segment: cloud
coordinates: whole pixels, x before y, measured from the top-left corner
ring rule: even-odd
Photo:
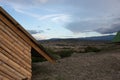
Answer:
[[[48,2],[48,0],[35,0],[39,3],[43,3],[43,4]]]
[[[48,31],[52,29],[48,28],[45,30],[49,30]]]
[[[53,22],[57,22],[55,23],[60,22],[69,22],[70,20],[70,15],[64,14],[52,14],[48,15],[40,16],[39,17],[38,16],[39,20],[51,20]]]
[[[27,30],[30,34],[34,34],[43,33],[45,31],[41,30],[37,31],[38,30]]]
[[[120,14],[117,12],[120,12],[119,9],[120,5],[120,1],[118,0],[74,0],[76,1],[72,0],[1,0],[4,4],[9,5],[15,9],[20,9],[25,10],[23,9],[28,9],[43,8],[49,10],[55,10],[59,12],[63,12],[73,14],[77,16],[81,14],[93,16],[97,15],[101,15],[102,14],[107,15],[109,13],[116,13]]]
[[[116,17],[112,17],[111,20],[109,19],[111,21],[106,20],[109,22],[107,24],[102,26],[102,25],[98,28],[93,31],[95,31],[102,34],[110,34],[120,31],[120,17],[118,16]]]
[[[35,18],[41,21],[48,20],[52,22],[58,23],[59,22],[63,23],[67,22],[71,22],[70,21],[71,16],[66,14],[60,14],[62,13],[58,14],[54,14],[42,15],[34,13],[27,12],[23,10],[17,9],[16,10],[16,11],[21,13]]]
[[[65,28],[69,30],[74,33],[88,32],[92,32],[93,30],[93,29],[97,28],[102,25],[105,24],[105,20],[104,22],[101,17],[101,19],[97,18],[99,19],[95,18],[85,18],[87,19],[74,20],[74,21],[67,24],[66,24]]]
[[[55,21],[60,21],[66,19],[68,19],[69,15],[73,15],[73,19],[75,17],[81,18],[82,16],[83,18],[86,17],[101,16],[105,15],[104,16],[116,14],[120,14],[120,10],[119,9],[120,5],[120,1],[116,0],[74,0],[76,1],[72,0],[3,0],[1,1],[5,3],[3,4],[6,4],[12,7],[17,11],[21,11],[20,10],[26,13],[28,9],[29,10],[35,9],[40,10],[46,10],[46,13],[48,10],[48,13],[54,11],[55,9],[56,13],[52,14],[50,13],[48,16],[48,14],[44,16],[39,14],[41,16],[38,18],[43,19],[50,18],[54,16],[55,18],[52,19],[53,21],[57,20]],[[29,12],[27,14],[29,13],[30,15],[32,14],[32,16],[36,16],[37,18],[38,14],[36,15],[37,14],[33,14]],[[69,14],[68,16],[64,15],[62,14]],[[55,14],[58,14],[60,14],[56,16],[56,18],[55,15]],[[63,17],[64,19],[62,19]]]
[[[89,15],[88,14],[92,15],[93,13],[93,16],[96,12],[97,10],[100,14],[102,13],[106,14],[107,13],[111,13],[111,12],[113,13],[120,12],[119,10],[120,4],[119,5],[120,1],[116,0],[74,0],[76,1],[72,0],[3,0],[1,1],[5,3],[3,4],[6,4],[14,8],[15,9],[22,9],[20,10],[29,9],[42,8],[52,10],[50,11],[55,10],[56,10],[60,12],[63,11],[67,13],[73,13],[79,15],[81,12],[82,10],[82,14],[85,14]]]
[[[110,27],[106,28],[100,28],[96,30],[98,32],[102,34],[109,34],[114,33],[120,31],[120,23],[116,23],[118,24],[112,24]]]
[[[64,23],[65,25],[64,27],[74,33],[88,32],[93,31],[98,32],[102,34],[114,33],[115,32],[119,30],[119,26],[120,18],[119,19],[120,13],[120,9],[119,11],[120,5],[120,1],[118,0],[0,0],[3,2],[13,8],[18,12],[28,15],[37,19],[45,22],[46,20],[57,23]],[[38,12],[39,11],[41,11],[41,12],[37,13],[34,12],[34,10]],[[34,33],[35,33],[35,31],[31,32]],[[41,14],[42,12],[43,12],[43,14]],[[31,11],[32,9],[33,11]],[[42,11],[41,10],[44,10]]]
[[[72,22],[68,24],[67,24],[66,28],[74,33],[77,33],[82,32],[87,29],[89,28],[87,27],[91,26],[89,24],[84,22],[78,22],[80,21],[76,22]]]
[[[14,8],[25,9],[29,8],[33,8],[39,6],[48,2],[48,0],[0,0],[3,2],[1,3],[6,3],[6,5],[8,5]]]
[[[48,39],[49,38],[44,35],[38,34],[32,34],[32,35],[35,39],[40,40]]]
[[[77,20],[73,22],[71,22],[64,27],[74,33],[79,33],[84,32],[82,33],[87,32],[97,32],[103,34],[109,34],[114,33],[118,31],[120,31],[120,18],[119,17],[109,16],[108,17],[104,17],[98,18],[100,17],[96,18],[90,18],[92,19],[88,18],[90,19]]]

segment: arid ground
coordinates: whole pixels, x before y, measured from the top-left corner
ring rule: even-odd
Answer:
[[[120,80],[120,46],[118,45],[110,44],[100,43],[99,41],[99,45],[95,43],[91,45],[93,46],[95,45],[100,47],[103,46],[101,49],[103,49],[99,52],[97,52],[77,53],[77,51],[73,53],[70,57],[63,58],[56,60],[56,63],[54,64],[47,62],[48,61],[44,62],[33,63],[33,80]],[[92,43],[90,41],[89,44],[85,42],[85,44],[82,43],[81,45],[88,45]],[[78,44],[78,45],[74,43],[74,47],[75,45],[79,47],[80,47],[80,44]],[[106,47],[104,45],[108,46]],[[67,48],[66,48],[64,49],[69,49]],[[66,46],[68,47],[67,44]],[[104,49],[102,48],[106,48],[105,49]],[[51,44],[53,44],[52,42]],[[52,47],[51,45],[50,47]]]

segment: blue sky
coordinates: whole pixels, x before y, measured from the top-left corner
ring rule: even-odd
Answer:
[[[120,0],[0,0],[0,5],[13,17],[27,30],[37,39],[41,39],[60,38],[71,38],[84,37],[99,36],[113,34],[118,31],[120,31]]]

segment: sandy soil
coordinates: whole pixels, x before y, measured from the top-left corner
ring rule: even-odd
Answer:
[[[106,52],[94,53],[86,53],[82,54],[82,53],[73,54],[71,57],[63,59],[58,60],[56,64],[52,64],[48,62],[37,63],[33,63],[33,80],[120,80],[120,50],[117,50],[113,51]]]

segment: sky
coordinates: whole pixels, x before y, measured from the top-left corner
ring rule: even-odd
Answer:
[[[0,0],[0,6],[1,6],[14,18],[34,37],[38,40],[48,39],[55,38],[75,38],[82,37],[101,36],[114,34],[118,31],[120,31],[120,0]]]

